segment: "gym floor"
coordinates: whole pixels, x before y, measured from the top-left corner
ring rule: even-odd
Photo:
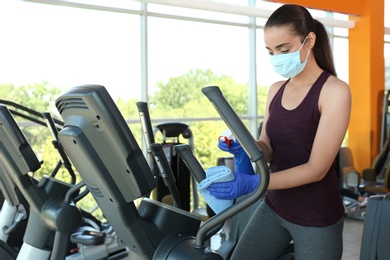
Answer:
[[[344,245],[344,249],[343,253],[342,260],[359,260],[360,254],[361,241],[363,232],[364,221],[347,217],[346,219],[345,217],[344,228],[343,237]]]

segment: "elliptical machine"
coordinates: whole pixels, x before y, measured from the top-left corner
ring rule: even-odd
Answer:
[[[48,176],[46,175],[39,181],[29,175],[39,169],[41,164],[13,117],[10,111],[4,104],[0,104],[0,180],[2,192],[8,205],[16,205],[24,198],[30,208],[27,227],[23,232],[23,244],[20,250],[12,251],[6,244],[2,246],[1,259],[17,259],[21,260],[34,258],[41,259],[70,259],[74,260],[91,259],[116,259],[128,256],[127,250],[123,247],[118,245],[115,234],[109,226],[102,223],[98,223],[87,214],[74,205],[87,194],[89,190],[79,191],[85,186],[83,182],[74,185],[75,178],[72,178],[72,183],[65,183],[54,178],[59,166]],[[10,225],[5,222],[14,211],[3,208],[1,214],[1,225],[6,228],[3,232],[11,232],[17,223]],[[52,131],[53,135],[56,136],[56,126],[48,114],[42,116],[48,121],[49,127]],[[59,164],[64,164],[70,167],[70,163],[63,151],[59,150],[62,159]],[[77,248],[73,247],[68,246],[70,242],[77,244]],[[73,250],[73,253],[69,252],[69,248]],[[55,136],[53,141],[57,141]],[[1,238],[5,243],[5,238]]]
[[[67,91],[56,100],[56,106],[64,121],[64,127],[59,133],[59,138],[64,149],[78,171],[111,225],[116,232],[121,243],[137,257],[143,259],[221,259],[223,258],[206,246],[206,240],[217,232],[222,223],[259,200],[267,189],[269,180],[269,173],[261,151],[256,144],[253,138],[223,96],[218,87],[210,87],[202,90],[205,94],[216,107],[221,116],[239,139],[241,143],[250,156],[251,160],[257,164],[261,172],[262,181],[258,188],[250,195],[219,214],[208,220],[202,225],[199,216],[145,197],[156,185],[152,172],[132,133],[106,89],[102,86],[94,85],[88,85],[73,88]],[[140,203],[136,206],[134,200],[141,198]],[[191,162],[196,164],[196,159]]]

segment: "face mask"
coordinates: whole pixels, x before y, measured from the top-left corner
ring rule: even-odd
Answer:
[[[274,55],[271,56],[271,61],[273,65],[276,72],[282,76],[286,78],[291,78],[297,75],[302,72],[305,67],[307,63],[308,56],[310,52],[310,49],[303,63],[300,62],[300,51],[304,44],[305,44],[307,38],[307,36],[298,51],[290,53]]]

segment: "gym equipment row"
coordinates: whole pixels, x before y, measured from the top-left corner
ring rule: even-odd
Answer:
[[[4,176],[10,176],[29,204],[33,213],[29,218],[29,224],[36,215],[35,221],[42,223],[40,227],[36,225],[34,231],[26,230],[25,236],[35,234],[54,233],[53,246],[39,247],[35,245],[29,246],[30,250],[21,250],[18,255],[18,260],[23,255],[27,257],[32,255],[36,256],[42,251],[41,259],[61,259],[68,258],[69,238],[76,234],[82,219],[80,211],[72,200],[83,185],[91,193],[115,232],[118,248],[141,259],[161,259],[181,257],[198,259],[205,256],[219,259],[223,258],[208,248],[206,242],[224,222],[260,199],[267,188],[268,173],[266,165],[262,160],[262,154],[249,133],[237,116],[232,116],[233,124],[242,132],[241,142],[248,150],[257,166],[263,170],[262,175],[263,182],[254,193],[233,206],[202,224],[199,216],[173,206],[144,197],[156,187],[155,179],[147,162],[125,121],[106,90],[101,86],[82,86],[68,91],[57,100],[56,105],[64,121],[64,126],[58,133],[59,142],[82,178],[83,182],[76,184],[64,184],[49,176],[45,181],[53,189],[43,190],[46,185],[34,183],[30,174],[38,170],[40,163],[12,117],[6,106],[2,106],[1,113],[2,126],[1,141],[1,152],[6,170]],[[134,200],[141,198],[141,202],[137,208]],[[92,236],[94,232],[87,232],[86,235]]]

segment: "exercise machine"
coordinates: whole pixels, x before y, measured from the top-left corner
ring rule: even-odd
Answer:
[[[62,235],[68,231],[76,228],[79,224],[77,220],[78,210],[73,210],[72,206],[68,209],[72,212],[66,220],[60,218],[64,223],[59,223],[53,218],[54,214],[61,213],[51,206],[59,203],[61,197],[64,197],[70,186],[49,177],[43,177],[40,184],[28,174],[40,169],[41,163],[36,156],[5,105],[0,105],[0,119],[1,125],[0,132],[0,158],[2,165],[3,177],[8,175],[13,181],[19,189],[30,206],[30,214],[24,238],[24,243],[18,255],[19,259],[26,259],[33,254],[40,259],[49,259],[52,248],[55,256],[62,256],[68,245],[66,242],[60,245],[54,243],[53,235],[56,233],[57,242],[62,242]],[[47,223],[42,222],[41,214],[46,216]],[[57,206],[65,210],[68,210],[67,206]],[[58,233],[52,231],[56,229]],[[60,259],[64,257],[57,257]]]
[[[360,259],[371,260],[384,260],[389,258],[390,252],[390,248],[388,245],[390,230],[389,217],[390,219],[390,193],[380,195],[374,195],[370,197],[367,209],[361,242]]]
[[[19,190],[28,203],[30,209],[27,227],[24,233],[24,240],[21,250],[15,254],[11,255],[9,259],[31,259],[32,256],[38,259],[88,259],[114,259],[119,256],[128,255],[125,248],[118,246],[115,234],[108,225],[101,225],[83,211],[78,209],[75,204],[87,194],[86,190],[80,193],[80,189],[84,186],[83,182],[74,185],[62,182],[51,176],[44,175],[40,182],[30,175],[40,169],[41,163],[36,156],[7,107],[1,103],[0,108],[0,159],[1,163],[0,176],[6,188]],[[6,195],[6,200],[15,201],[12,190],[1,189]],[[46,115],[45,119],[50,120],[50,116]]]
[[[361,194],[360,181],[360,174],[355,168],[354,164],[351,150],[347,147],[341,147],[336,157],[335,163],[336,165],[336,173],[339,179],[342,198],[345,211],[344,213],[345,217],[350,217],[361,220],[365,219],[366,206],[361,206],[358,200],[358,196]]]
[[[156,187],[156,182],[150,168],[129,127],[105,88],[97,85],[87,85],[70,89],[59,97],[56,101],[56,106],[64,122],[64,127],[59,133],[60,141],[70,159],[88,187],[105,216],[117,234],[120,242],[139,259],[202,259],[206,258],[215,259],[223,258],[206,246],[206,240],[214,234],[216,228],[232,217],[260,199],[268,186],[269,177],[267,165],[263,160],[263,155],[250,134],[232,108],[228,109],[222,104],[223,117],[240,136],[239,140],[252,159],[260,168],[262,181],[258,188],[249,196],[207,221],[201,225],[199,216],[175,207],[153,200],[144,196]]]
[[[181,204],[180,208],[191,212],[191,173],[181,158],[177,154],[174,149],[175,146],[181,144],[180,137],[187,139],[193,149],[193,139],[192,132],[187,124],[179,122],[166,122],[155,125],[153,132],[155,136],[159,133],[162,135],[163,140],[161,145],[165,153],[165,155],[174,175],[181,200]],[[157,199],[161,201],[168,195],[169,197],[169,192],[163,182],[158,181],[157,186]],[[196,186],[192,185],[192,194],[196,195]]]
[[[187,211],[191,210],[191,174],[182,160],[176,153],[173,148],[176,145],[180,144],[180,136],[181,136],[193,143],[192,131],[190,129],[186,124],[178,122],[163,123],[156,125],[153,129],[152,126],[148,106],[146,102],[137,102],[137,106],[141,123],[143,135],[148,153],[151,158],[150,163],[153,173],[157,181],[157,186],[154,191],[155,195],[154,199],[171,205],[174,203],[178,207]],[[156,161],[155,154],[152,152],[160,153],[161,148],[165,156],[170,169],[169,171],[173,174],[172,183],[167,183],[168,178],[164,174],[168,169],[163,170],[159,161]],[[160,132],[164,140],[158,146],[155,142],[155,135]],[[196,189],[192,186],[193,201],[197,205]]]
[[[191,211],[191,203],[193,212],[200,215],[203,222],[209,218],[205,209],[199,208],[199,204],[197,186],[197,181],[186,164],[176,151],[175,147],[182,144],[179,138],[181,136],[188,140],[188,146],[192,151],[194,147],[192,132],[187,124],[176,122],[160,123],[153,128],[147,103],[142,101],[136,103],[138,109],[144,140],[151,162],[150,162],[153,174],[157,180],[157,185],[156,189],[157,194],[156,199],[165,203],[172,204],[184,210]],[[155,134],[161,133],[163,137],[163,143],[155,143]],[[190,198],[192,193],[192,201]]]

